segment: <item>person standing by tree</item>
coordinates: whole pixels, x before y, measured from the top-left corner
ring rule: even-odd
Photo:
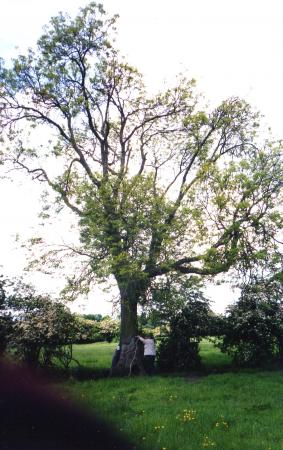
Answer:
[[[143,343],[144,347],[144,366],[145,370],[148,375],[153,375],[154,371],[154,366],[156,354],[155,342],[154,338],[152,334],[149,334],[144,338],[140,336],[136,337]]]

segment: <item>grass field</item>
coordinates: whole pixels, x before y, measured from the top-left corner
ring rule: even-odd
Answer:
[[[69,394],[106,419],[134,442],[137,449],[156,450],[194,450],[208,448],[227,450],[231,449],[246,450],[283,450],[283,371],[273,371],[245,370],[234,372],[229,370],[230,361],[207,341],[202,344],[201,354],[205,370],[203,374],[188,374],[188,376],[163,376],[128,378],[110,378],[90,379],[82,381],[72,378],[62,384]],[[87,345],[75,346],[75,356],[88,371],[106,369],[109,365],[115,344],[100,343]]]

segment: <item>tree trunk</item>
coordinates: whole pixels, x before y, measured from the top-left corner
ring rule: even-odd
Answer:
[[[134,281],[118,281],[121,300],[121,314],[120,337],[120,357],[115,367],[112,367],[111,373],[114,375],[123,375],[146,374],[143,365],[143,346],[139,340],[136,337],[138,333],[137,307],[139,296],[139,291],[137,287],[138,283]]]

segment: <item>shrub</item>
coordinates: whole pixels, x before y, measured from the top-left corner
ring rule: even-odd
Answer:
[[[56,361],[67,368],[72,359],[72,344],[76,339],[79,332],[75,316],[61,303],[53,301],[46,297],[40,296],[22,300],[21,308],[25,306],[25,310],[17,311],[18,315],[14,318],[13,331],[9,345],[14,349],[16,355],[30,365],[38,365],[40,361],[44,365],[51,365]]]
[[[1,347],[2,352],[7,352],[12,351],[13,355],[30,365],[36,366],[40,363],[44,365],[51,365],[56,361],[67,367],[72,359],[72,344],[77,338],[81,330],[78,326],[76,317],[61,302],[52,300],[47,296],[36,294],[33,288],[20,282],[16,283],[1,279],[0,287],[1,305],[0,327]]]
[[[82,316],[77,316],[77,325],[78,331],[75,343],[87,343],[100,342],[105,341],[110,342],[115,339],[118,339],[119,333],[119,321],[107,316],[99,318],[99,320],[89,319],[85,319],[86,315]],[[96,315],[87,315],[93,317]],[[95,316],[100,316],[99,314]]]
[[[244,286],[239,301],[234,305],[228,308],[228,314],[225,321],[223,342],[220,345],[221,350],[232,356],[234,363],[240,366],[246,366],[253,367],[263,365],[277,359],[283,360],[283,289],[282,285],[279,281],[273,280],[269,281],[261,280]]]
[[[98,323],[98,327],[99,333],[103,341],[111,342],[113,339],[117,339],[119,335],[120,326],[118,320],[112,319],[110,317],[106,316],[99,322]]]
[[[198,294],[187,300],[186,306],[174,316],[170,320],[168,329],[161,341],[158,351],[158,366],[163,371],[185,371],[191,369],[195,369],[200,366],[199,345],[201,337],[209,334],[211,320],[209,304],[200,291]]]
[[[104,340],[100,333],[99,322],[96,321],[92,319],[90,320],[80,316],[76,316],[76,326],[77,330],[75,343],[78,344],[89,343],[100,342]]]
[[[192,369],[196,369],[200,367],[199,346],[199,339],[193,340],[184,335],[183,336],[172,334],[163,338],[160,343],[158,350],[157,360],[159,369],[164,372],[186,371]]]

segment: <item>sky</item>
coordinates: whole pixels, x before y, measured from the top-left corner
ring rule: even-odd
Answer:
[[[198,89],[212,106],[229,97],[238,96],[243,98],[263,114],[263,125],[270,126],[275,137],[282,137],[283,79],[283,6],[281,0],[256,1],[250,0],[161,0],[104,0],[103,5],[109,15],[119,13],[117,44],[121,52],[129,63],[135,66],[144,74],[146,83],[151,90],[160,89],[166,82],[170,82],[181,72],[197,80]],[[37,233],[39,221],[37,216],[40,209],[40,190],[26,179],[10,174],[11,180],[0,180],[1,220],[0,247],[0,265],[8,275],[21,273],[26,263],[26,254],[19,243]],[[49,0],[45,2],[34,0],[8,0],[1,5],[0,26],[0,57],[7,60],[34,44],[41,34],[42,28],[51,17],[62,11],[74,16],[80,6],[85,6],[87,2],[76,0]],[[237,295],[226,285],[209,287],[208,294],[214,301],[214,311],[223,312],[226,306]],[[111,312],[111,304],[106,294],[97,289],[80,310],[86,312],[100,312],[104,314]],[[29,274],[29,279],[37,284],[48,284],[55,291],[62,285],[63,279],[47,281],[39,274]],[[64,239],[64,225],[61,221],[49,231],[52,239]]]

